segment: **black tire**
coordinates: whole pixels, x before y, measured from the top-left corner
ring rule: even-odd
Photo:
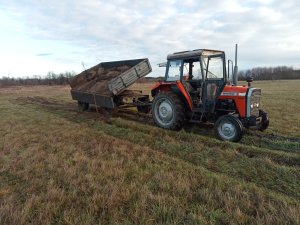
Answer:
[[[174,130],[178,130],[181,129],[184,123],[184,110],[185,112],[184,104],[179,97],[179,96],[174,93],[170,92],[162,92],[158,94],[157,94],[154,99],[152,105],[152,116],[154,121],[156,125],[162,128]]]
[[[237,118],[233,116],[229,115],[225,115],[220,117],[219,117],[215,124],[214,128],[215,134],[216,135],[218,139],[226,141],[235,142],[239,142],[243,135],[243,126],[240,120]]]
[[[259,131],[263,131],[267,129],[269,125],[269,118],[267,113],[262,110],[259,110],[259,116],[263,117],[262,118],[262,121],[258,128]]]
[[[89,107],[89,103],[85,103],[85,102],[78,101],[78,111],[80,112],[87,111]]]

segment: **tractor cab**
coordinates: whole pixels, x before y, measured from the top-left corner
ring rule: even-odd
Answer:
[[[223,88],[227,81],[225,62],[225,53],[222,51],[199,49],[198,50],[179,52],[168,55],[167,59],[164,84],[175,85],[174,89],[178,88],[186,98],[185,101],[187,101],[191,111],[204,112],[210,112],[214,110],[217,96],[219,96]],[[183,86],[183,88],[179,87]]]

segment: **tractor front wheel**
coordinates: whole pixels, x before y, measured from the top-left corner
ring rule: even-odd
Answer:
[[[219,117],[215,124],[214,128],[216,136],[220,139],[222,140],[234,142],[237,142],[242,138],[243,134],[243,126],[240,120],[237,118],[233,116],[229,115],[227,115]]]
[[[152,115],[153,119],[157,126],[161,127],[162,128],[174,130],[178,130],[182,128],[184,121],[184,105],[180,98],[175,93],[169,92],[162,92],[155,96],[155,97],[152,104]]]

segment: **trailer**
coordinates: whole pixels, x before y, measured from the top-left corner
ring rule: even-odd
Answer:
[[[137,107],[138,111],[143,112],[149,112],[151,108],[150,100],[148,95],[143,94],[141,90],[128,90],[129,87],[139,79],[149,74],[152,70],[151,66],[147,58],[139,59],[107,62],[103,62],[79,74],[70,80],[71,92],[72,99],[78,101],[78,108],[80,111],[84,111],[88,109],[90,104],[108,109],[113,109],[117,107]]]

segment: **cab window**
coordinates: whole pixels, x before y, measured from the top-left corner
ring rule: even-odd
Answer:
[[[223,59],[220,55],[220,57],[213,57],[209,58],[205,57],[203,59],[204,68],[207,80],[208,79],[220,79],[224,78],[224,74]]]
[[[166,81],[173,81],[180,80],[180,77],[182,65],[182,61],[180,60],[170,60],[168,64],[168,68],[166,77]]]
[[[184,61],[183,75],[186,81],[187,80],[198,80],[202,79],[202,75],[200,63],[199,61],[186,61],[185,63]]]

